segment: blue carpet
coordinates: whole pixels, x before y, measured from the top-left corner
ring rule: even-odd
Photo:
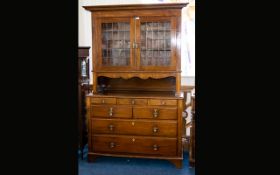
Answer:
[[[84,155],[85,155],[82,161],[79,155],[79,175],[195,175],[195,168],[189,168],[188,157],[188,153],[184,153],[183,167],[182,169],[178,169],[170,162],[166,160],[145,159],[139,158],[130,158],[108,157],[98,157],[95,162],[89,163],[88,164],[86,156],[87,154],[87,148],[85,148]]]

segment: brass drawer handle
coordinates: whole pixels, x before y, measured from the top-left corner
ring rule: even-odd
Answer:
[[[113,108],[112,106],[109,110],[109,116],[112,117],[113,115]]]
[[[109,148],[110,146],[110,148],[114,148],[116,146],[114,142],[110,142]]]
[[[137,49],[138,48],[138,44],[135,42],[133,42],[132,47],[133,49]]]
[[[158,133],[159,132],[159,128],[155,127],[153,129],[153,133]]]
[[[155,151],[159,150],[159,146],[155,144],[154,146],[153,144],[153,150]]]
[[[111,131],[113,131],[115,127],[115,126],[111,124],[111,125],[108,126],[108,129]]]
[[[154,109],[153,116],[155,118],[157,118],[159,114],[159,110],[158,109]]]

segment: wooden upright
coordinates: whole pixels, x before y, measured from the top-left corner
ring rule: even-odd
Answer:
[[[178,169],[182,167],[183,152],[182,149],[182,113],[184,105],[183,103],[184,96],[180,89],[181,85],[181,50],[180,46],[181,38],[181,9],[187,5],[186,3],[170,3],[166,4],[130,5],[86,6],[84,8],[92,12],[92,35],[93,47],[92,51],[93,79],[93,94],[88,95],[86,99],[87,111],[87,119],[89,140],[88,144],[89,148],[88,155],[89,160],[93,160],[98,156],[110,156],[142,158],[167,159],[174,163]]]

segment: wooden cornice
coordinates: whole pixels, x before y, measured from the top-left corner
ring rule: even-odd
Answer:
[[[94,12],[97,11],[108,11],[115,10],[113,11],[120,10],[141,10],[150,9],[148,10],[155,9],[162,9],[166,8],[171,9],[181,9],[186,6],[187,6],[188,3],[164,3],[160,4],[126,4],[110,5],[106,5],[88,6],[83,6],[86,10]]]

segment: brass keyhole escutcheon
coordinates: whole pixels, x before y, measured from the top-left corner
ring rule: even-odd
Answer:
[[[133,127],[135,124],[135,122],[130,123],[132,124]]]
[[[113,126],[112,124],[108,126],[109,130],[112,131],[114,130],[114,124]]]
[[[155,127],[153,129],[154,134],[155,132],[156,134],[159,130],[159,128]]]
[[[113,148],[117,145],[113,142],[110,142],[109,147],[111,148]]]
[[[135,138],[132,138],[132,142],[135,142]]]

